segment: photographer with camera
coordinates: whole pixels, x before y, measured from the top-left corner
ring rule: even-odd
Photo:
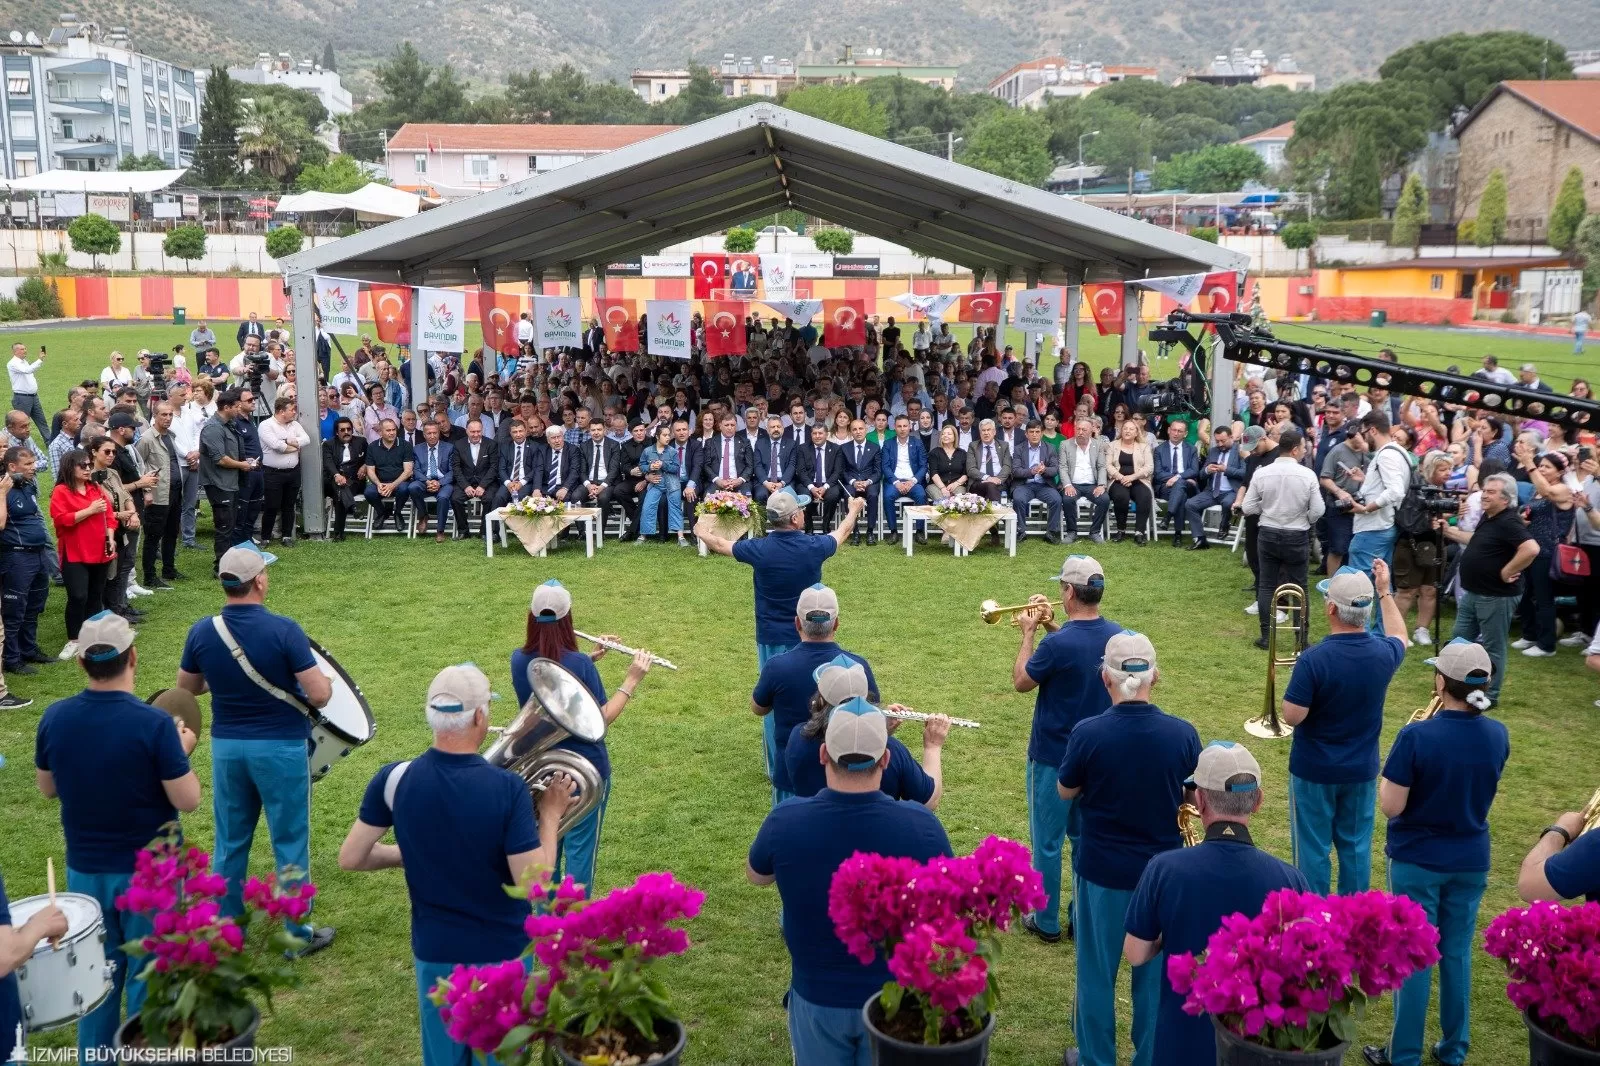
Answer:
[[[1372,561],[1379,558],[1392,565],[1396,531],[1394,523],[1395,511],[1405,498],[1410,485],[1412,470],[1409,454],[1391,438],[1391,422],[1387,403],[1376,406],[1360,419],[1359,430],[1373,456],[1366,470],[1360,475],[1350,474],[1361,483],[1351,510],[1353,534],[1350,545],[1348,564],[1370,575]]]
[[[1546,657],[1556,653],[1556,578],[1551,564],[1572,528],[1575,516],[1575,481],[1568,482],[1570,465],[1565,455],[1557,451],[1550,451],[1536,457],[1534,447],[1529,441],[1519,440],[1513,449],[1514,458],[1533,486],[1534,496],[1528,509],[1527,528],[1540,547],[1540,556],[1528,570],[1527,587],[1520,605],[1521,638],[1510,646],[1529,657]]]
[[[1433,450],[1425,455],[1414,472],[1407,496],[1395,513],[1396,534],[1392,570],[1396,604],[1403,618],[1416,604],[1416,623],[1411,638],[1414,645],[1429,646],[1434,643],[1430,629],[1437,615],[1438,601],[1446,559],[1444,542],[1434,527],[1434,517],[1458,514],[1464,494],[1443,487],[1451,475],[1453,461],[1445,451]]]

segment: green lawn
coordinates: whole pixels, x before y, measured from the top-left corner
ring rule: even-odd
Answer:
[[[759,766],[760,729],[747,707],[756,672],[749,573],[729,560],[662,546],[608,545],[592,562],[570,548],[536,561],[515,547],[489,561],[477,544],[386,539],[296,546],[274,568],[269,606],[295,616],[361,682],[381,725],[376,739],[339,766],[315,789],[312,873],[322,890],[317,914],[340,930],[334,948],[305,964],[303,989],[283,997],[260,1035],[263,1045],[293,1045],[306,1062],[384,1066],[418,1059],[403,875],[340,873],[334,858],[369,778],[381,763],[415,755],[428,741],[420,701],[436,669],[468,658],[485,666],[499,691],[510,693],[507,656],[521,637],[530,588],[554,576],[573,589],[579,628],[613,631],[680,664],[681,672],[654,671],[609,739],[616,776],[597,874],[603,888],[664,867],[708,892],[691,955],[670,966],[670,981],[691,1030],[691,1062],[767,1066],[789,1060],[780,1001],[788,972],[772,891],[751,888],[742,877],[745,851],[769,805]],[[980,720],[982,730],[958,730],[948,743],[942,819],[957,849],[968,850],[990,832],[1027,840],[1024,763],[1032,700],[1009,689],[1016,630],[981,626],[975,608],[987,596],[1008,604],[1051,589],[1062,551],[1034,541],[1013,561],[987,548],[961,561],[930,545],[910,561],[894,547],[847,548],[825,571],[844,604],[841,643],[871,660],[886,699]],[[1196,555],[1122,543],[1097,550],[1110,578],[1106,614],[1154,637],[1163,676],[1156,702],[1194,722],[1204,739],[1246,739],[1239,724],[1262,709],[1265,658],[1249,645],[1256,633],[1241,557],[1222,550]],[[1499,714],[1512,729],[1512,756],[1493,816],[1494,870],[1482,921],[1513,904],[1515,871],[1538,829],[1600,785],[1579,731],[1592,722],[1595,686],[1576,652],[1564,648],[1554,663],[1514,657]],[[0,717],[1,870],[12,898],[44,892],[45,856],[64,860],[56,806],[37,795],[30,770],[33,732],[44,707],[80,686],[75,667],[59,663],[12,685],[36,704]],[[1000,971],[1006,994],[992,1060],[998,1066],[1055,1063],[1070,1036],[1072,947],[1045,947],[1019,935],[1010,937]],[[171,684],[186,627],[218,604],[205,552],[182,552],[178,566],[192,578],[158,597],[140,635],[140,692]],[[71,380],[97,373],[107,349],[171,344],[178,328],[140,326],[52,332],[45,406]],[[1475,961],[1474,1063],[1521,1062],[1526,1037],[1490,959]],[[1267,774],[1266,803],[1255,829],[1262,846],[1287,857],[1286,744],[1250,741]],[[1392,687],[1384,746],[1430,691],[1430,673],[1416,650]],[[1490,338],[1391,329],[1380,332],[1461,360],[1489,348]],[[40,640],[51,651],[64,641],[61,592],[53,589]],[[1543,342],[1492,340],[1510,361],[1556,351]],[[192,839],[210,845],[209,801],[185,825]],[[1365,1040],[1383,1041],[1388,1006],[1379,1005],[1362,1027]],[[618,683],[624,665],[614,655],[600,665],[609,685]],[[194,759],[202,781],[209,783],[208,742],[203,739]],[[257,837],[256,868],[271,862],[265,840]],[[514,709],[502,701],[495,716],[503,723]],[[66,1045],[70,1031],[41,1040]]]

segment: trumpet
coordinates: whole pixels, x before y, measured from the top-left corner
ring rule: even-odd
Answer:
[[[1435,716],[1442,706],[1442,697],[1435,695],[1428,704],[1415,710],[1409,718],[1409,724],[1428,720]]]
[[[1276,691],[1276,672],[1279,667],[1293,667],[1305,646],[1305,625],[1306,609],[1304,588],[1292,583],[1284,583],[1275,589],[1269,604],[1267,680],[1263,714],[1245,721],[1243,728],[1250,735],[1264,739],[1283,739],[1293,734],[1293,727],[1280,721]],[[1281,653],[1279,649],[1279,624],[1276,619],[1280,611],[1286,615],[1286,624],[1294,627],[1293,643],[1290,652]]]
[[[1176,822],[1185,847],[1198,845],[1203,840],[1204,832],[1200,824],[1200,814],[1196,805],[1189,803],[1182,803],[1178,809]]]
[[[909,709],[899,710],[887,708],[882,708],[882,713],[887,717],[901,720],[925,722],[934,716]],[[950,717],[949,721],[952,726],[966,728],[980,728],[980,723],[976,721],[962,718]]]
[[[1047,626],[1053,622],[1055,615],[1054,605],[1045,597],[1041,596],[1027,603],[1009,606],[1002,606],[992,599],[984,600],[980,605],[980,618],[985,624],[996,625],[1009,616],[1012,626],[1020,625],[1019,616],[1027,612],[1040,612],[1040,624]]]
[[[1587,833],[1600,827],[1600,789],[1597,789],[1588,802],[1581,813],[1583,824],[1582,832]]]
[[[581,631],[574,630],[574,635],[580,638],[607,649],[631,656],[637,654],[638,650],[614,641],[607,640]],[[651,653],[649,658],[653,664],[670,670],[677,671],[678,667],[668,660],[664,658]]]

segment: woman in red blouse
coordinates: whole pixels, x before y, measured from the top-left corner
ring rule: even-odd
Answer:
[[[1058,407],[1062,424],[1070,426],[1074,423],[1077,404],[1080,398],[1088,397],[1092,408],[1098,396],[1091,379],[1089,367],[1086,362],[1078,361],[1072,365],[1068,380],[1063,389],[1059,398]]]
[[[77,639],[82,621],[102,611],[105,586],[116,555],[113,543],[116,520],[108,493],[90,479],[92,461],[89,453],[81,448],[69,451],[63,458],[60,468],[61,480],[51,493],[50,512],[56,534],[64,583],[67,591],[66,622],[68,640],[59,657],[64,660],[74,659],[77,649]]]

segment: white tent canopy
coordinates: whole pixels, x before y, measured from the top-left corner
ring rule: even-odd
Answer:
[[[52,170],[31,176],[13,179],[0,179],[0,186],[15,192],[51,192],[117,194],[149,194],[169,187],[186,173],[185,169],[151,171],[86,171]]]
[[[333,211],[352,210],[363,216],[389,219],[408,218],[418,213],[421,198],[416,194],[403,191],[373,181],[355,192],[340,194],[314,192],[286,195],[277,203],[275,214],[296,213],[300,214]]]

